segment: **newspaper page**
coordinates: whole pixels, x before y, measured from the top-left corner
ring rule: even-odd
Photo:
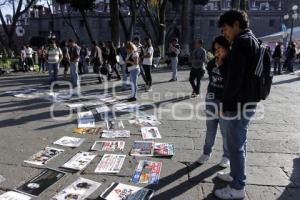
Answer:
[[[78,115],[78,128],[91,128],[95,127],[95,121],[92,111],[88,111],[84,112],[79,112]]]
[[[32,197],[23,194],[12,191],[9,191],[1,195],[0,196],[0,200],[30,200],[31,198]]]
[[[96,108],[97,113],[101,114],[102,113],[110,112],[111,111],[109,107],[105,105],[101,106]]]
[[[146,188],[143,188],[129,185],[120,183],[116,183],[114,182],[99,196],[102,198],[106,200],[150,200],[154,193],[154,191]]]
[[[152,141],[135,141],[133,145],[132,149],[130,153],[131,156],[153,156],[153,154],[154,142]]]
[[[120,120],[110,119],[108,119],[105,121],[106,123],[107,130],[115,130],[124,129],[124,125],[122,121]]]
[[[87,134],[94,135],[100,134],[100,133],[102,129],[101,127],[96,127],[98,128],[94,127],[96,128],[76,128],[72,131],[76,134],[81,135]]]
[[[109,154],[105,154],[102,158],[100,162],[96,168],[95,171],[95,173],[119,173],[125,160],[126,156],[127,155],[119,155]]]
[[[156,162],[144,160],[140,160],[138,165],[136,169],[132,178],[132,182],[135,184],[141,183],[148,184],[158,184],[161,170],[162,164],[161,162]]]
[[[118,151],[123,151],[125,146],[125,141],[96,141],[91,148],[91,150],[96,151],[111,151],[109,152]]]
[[[49,200],[83,200],[85,199],[98,189],[101,185],[102,184],[88,179],[82,178],[80,177],[73,183],[64,189],[56,195]]]
[[[104,138],[126,138],[130,137],[130,131],[128,130],[104,130],[102,133],[101,137]]]
[[[69,169],[77,171],[80,171],[86,168],[92,161],[97,155],[97,154],[89,152],[79,152],[61,167],[62,168]]]
[[[63,152],[64,151],[63,149],[59,149],[51,147],[46,147],[46,148],[40,151],[32,156],[27,160],[23,161],[26,163],[41,166],[45,165],[49,161],[53,159]]]
[[[155,143],[154,150],[154,156],[160,157],[161,155],[161,157],[166,156],[171,156],[175,155],[175,144],[171,143]]]
[[[142,127],[141,130],[143,139],[145,140],[150,139],[161,139],[161,136],[157,127]]]
[[[40,174],[30,180],[26,182],[15,190],[18,192],[19,192],[32,196],[36,197],[40,195],[41,193],[54,184],[60,180],[65,174],[64,172],[59,171],[51,169],[44,169]]]
[[[71,147],[79,147],[85,140],[84,138],[80,138],[72,137],[65,136],[63,137],[58,140],[54,142],[54,144],[62,146]]]

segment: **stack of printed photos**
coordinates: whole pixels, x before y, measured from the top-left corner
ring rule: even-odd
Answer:
[[[156,143],[152,141],[135,141],[133,145],[132,149],[130,153],[131,156],[146,156],[165,157],[170,157],[174,155],[175,155],[175,144],[169,143]]]
[[[84,112],[79,112],[78,115],[78,128],[94,128],[95,126],[95,121],[92,111],[88,111]]]

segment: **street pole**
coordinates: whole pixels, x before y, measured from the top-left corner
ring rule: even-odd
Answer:
[[[294,24],[294,20],[296,19],[292,18],[292,23],[291,30],[290,39],[290,43],[292,43],[293,32]]]

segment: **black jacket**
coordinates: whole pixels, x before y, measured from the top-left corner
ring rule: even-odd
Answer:
[[[228,72],[226,77],[222,100],[223,106],[223,111],[238,111],[239,105],[243,106],[245,103],[254,102],[255,95],[252,95],[255,91],[251,82],[253,79],[254,69],[258,63],[259,57],[259,45],[258,41],[254,35],[251,30],[247,29],[243,31],[236,37],[231,46],[231,50],[229,55]]]
[[[279,45],[277,45],[275,49],[272,57],[275,58],[281,58],[282,57],[281,46]]]

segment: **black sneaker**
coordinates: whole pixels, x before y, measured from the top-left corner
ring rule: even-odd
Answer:
[[[132,102],[138,100],[134,97],[131,98],[130,99],[129,97],[128,102]]]

